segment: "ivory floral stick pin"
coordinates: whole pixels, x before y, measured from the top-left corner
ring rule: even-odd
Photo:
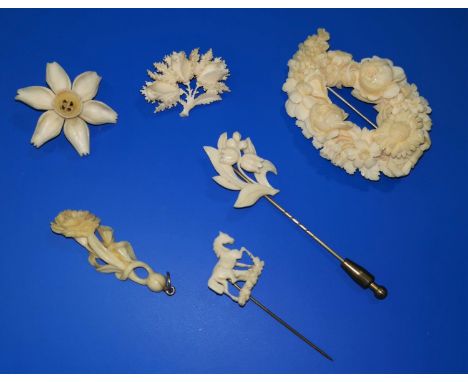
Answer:
[[[233,207],[239,208],[252,206],[263,196],[285,216],[338,260],[343,270],[359,285],[365,289],[369,288],[377,299],[384,299],[387,295],[386,288],[377,284],[373,275],[364,268],[347,258],[342,257],[272,198],[280,191],[271,186],[267,179],[268,172],[277,173],[276,168],[271,162],[258,156],[250,138],[242,139],[240,132],[235,132],[230,139],[226,133],[221,134],[218,140],[217,148],[205,146],[204,149],[218,175],[213,177],[214,181],[225,188],[240,192]],[[247,172],[252,173],[254,177],[248,176]]]
[[[97,125],[117,122],[117,113],[111,108],[102,102],[94,100],[98,90],[101,78],[96,72],[92,71],[85,72],[76,77],[72,84],[67,72],[56,62],[46,64],[46,82],[50,88],[39,86],[31,86],[18,89],[15,99],[24,103],[36,109],[46,111],[40,116],[30,142],[37,148],[59,135],[63,128],[65,136],[73,146],[80,156],[88,155],[90,151],[90,136],[88,124]]]
[[[153,292],[164,292],[169,296],[175,295],[175,288],[172,284],[169,272],[165,276],[156,272],[147,264],[137,259],[130,243],[126,241],[114,242],[113,228],[106,226],[100,225],[100,219],[88,211],[65,210],[59,214],[51,224],[51,228],[53,232],[74,239],[87,250],[89,254],[88,259],[89,263],[98,271],[104,273],[114,273],[117,278],[123,281],[129,279],[141,285],[145,285]],[[147,277],[143,278],[138,276],[134,270],[142,267],[147,273]],[[95,235],[96,231],[100,234],[101,240]]]
[[[308,339],[269,309],[251,294],[252,290],[256,284],[264,268],[264,261],[254,255],[244,247],[240,249],[231,249],[225,246],[234,244],[234,239],[221,231],[213,242],[213,249],[218,259],[218,261],[213,269],[212,274],[208,281],[208,286],[211,290],[220,295],[225,294],[242,307],[250,300],[269,315],[312,348],[331,361],[334,361],[328,354]],[[251,264],[241,263],[240,261],[245,253],[249,257]],[[236,296],[229,291],[229,284],[235,287],[240,293]],[[244,283],[241,287],[236,283]]]

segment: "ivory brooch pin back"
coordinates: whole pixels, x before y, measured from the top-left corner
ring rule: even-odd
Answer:
[[[119,280],[125,280],[129,279],[139,284],[147,286],[151,291],[156,292],[164,291],[167,295],[171,296],[175,293],[175,289],[171,282],[170,273],[165,276],[156,272],[147,264],[137,259],[130,243],[126,241],[119,242],[115,242],[112,228],[106,226],[100,225],[100,219],[88,211],[65,210],[59,214],[51,224],[52,231],[58,234],[74,239],[87,250],[89,254],[88,259],[89,263],[98,271],[104,273],[114,273]],[[134,270],[138,268],[143,268],[148,273],[146,278],[139,277]],[[100,240],[95,234],[96,229],[102,239]]]

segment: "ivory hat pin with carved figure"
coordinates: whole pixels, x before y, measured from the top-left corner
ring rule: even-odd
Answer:
[[[213,249],[218,260],[208,281],[208,287],[219,295],[225,294],[235,301],[242,307],[250,300],[291,332],[326,358],[332,361],[333,359],[325,352],[292,327],[285,321],[275,314],[252,295],[252,290],[256,284],[264,268],[264,263],[260,258],[255,256],[245,248],[237,249],[232,249],[225,246],[234,244],[234,239],[221,231],[213,242]],[[243,263],[240,261],[245,253],[247,255],[251,263]],[[230,284],[239,291],[237,296],[229,291]],[[240,287],[238,283],[244,283]]]
[[[171,282],[170,274],[167,272],[166,276],[156,272],[147,264],[137,259],[130,243],[126,241],[116,242],[114,239],[113,229],[111,227],[100,225],[100,219],[91,213],[87,211],[65,210],[59,214],[51,224],[52,231],[67,237],[72,238],[85,248],[88,252],[88,262],[98,271],[104,273],[114,273],[117,278],[123,281],[129,279],[139,284],[147,286],[151,291],[156,292],[164,291],[167,295],[171,296],[175,293],[175,289]],[[146,278],[139,277],[134,270],[139,268],[146,270],[147,274]],[[95,231],[97,231],[101,239],[96,236]]]
[[[234,206],[238,208],[252,206],[263,196],[285,216],[318,243],[339,261],[342,269],[359,285],[363,288],[372,290],[376,298],[383,299],[387,296],[387,289],[375,283],[374,276],[364,268],[350,260],[342,257],[272,198],[280,191],[270,185],[267,179],[268,172],[278,173],[273,163],[259,156],[250,138],[243,138],[239,132],[235,132],[230,139],[225,132],[219,137],[217,147],[204,146],[204,149],[218,175],[213,177],[214,181],[225,188],[240,192]],[[254,174],[252,178],[248,173]]]

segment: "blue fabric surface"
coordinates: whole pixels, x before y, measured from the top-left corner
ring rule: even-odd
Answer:
[[[467,80],[467,11],[461,10],[122,10],[0,10],[0,103],[2,148],[0,152],[1,193],[0,316],[0,372],[147,373],[241,373],[468,372],[466,235],[467,231],[467,124],[465,119]],[[287,76],[287,62],[302,41],[320,26],[331,32],[331,47],[352,53],[356,60],[375,55],[389,58],[404,69],[410,82],[414,82],[433,109],[432,145],[408,177],[373,182],[347,174],[320,156],[284,111],[285,94],[280,89]],[[378,301],[350,281],[326,252],[263,200],[250,209],[234,210],[235,193],[221,188],[210,179],[215,173],[201,146],[215,144],[220,133],[238,131],[252,138],[260,155],[275,163],[280,174],[271,176],[271,183],[282,191],[274,198],[340,253],[366,266],[389,290],[388,300]],[[14,100],[17,88],[45,84],[45,64],[57,60],[72,78],[86,70],[95,70],[104,78],[96,98],[112,106],[119,114],[118,124],[91,127],[91,155],[81,159],[62,135],[37,150],[28,143],[40,113]],[[232,74],[227,83],[231,88],[221,102],[195,108],[187,119],[179,117],[180,108],[156,114],[139,93],[151,64],[174,50],[189,51],[196,46],[224,57]],[[115,229],[117,239],[131,241],[138,257],[161,272],[170,271],[178,292],[173,298],[151,292],[144,287],[98,273],[88,265],[84,248],[51,232],[49,222],[63,209],[89,209]],[[333,364],[321,357],[251,303],[244,308],[211,292],[205,285],[216,260],[211,242],[221,229],[267,262],[253,295],[334,357]],[[363,110],[374,118],[375,112],[366,106]]]

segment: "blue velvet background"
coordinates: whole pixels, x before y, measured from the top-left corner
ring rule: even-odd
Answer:
[[[467,198],[467,21],[467,11],[373,10],[0,10],[1,215],[0,294],[0,372],[237,373],[467,372],[467,262],[466,258]],[[287,76],[287,62],[302,41],[320,26],[331,32],[331,48],[351,52],[357,60],[374,55],[390,58],[404,70],[433,108],[432,146],[408,177],[373,182],[348,174],[321,158],[284,111],[285,94],[280,89]],[[215,144],[220,133],[237,130],[251,137],[259,153],[276,164],[279,176],[270,175],[271,183],[282,191],[275,198],[339,252],[366,266],[390,290],[387,301],[379,301],[353,284],[342,272],[333,259],[264,200],[251,208],[236,211],[232,206],[237,195],[216,185],[211,178],[215,173],[201,147]],[[13,100],[17,88],[45,84],[45,62],[59,61],[72,78],[86,70],[95,70],[104,77],[97,98],[119,111],[118,124],[91,127],[91,156],[80,158],[63,135],[37,150],[28,143],[40,113]],[[193,47],[210,48],[227,62],[232,74],[227,82],[232,90],[218,103],[193,109],[189,118],[179,118],[180,107],[156,115],[139,93],[151,64],[174,50],[190,51]],[[51,232],[48,224],[62,209],[88,209],[115,228],[117,239],[131,241],[139,258],[162,272],[171,270],[178,294],[171,298],[150,292],[144,287],[95,272],[87,263],[86,254],[77,244]],[[336,359],[331,364],[250,303],[243,310],[234,303],[209,291],[206,284],[215,260],[211,242],[221,229],[266,261],[265,271],[253,294]],[[355,101],[373,118],[375,111]]]

